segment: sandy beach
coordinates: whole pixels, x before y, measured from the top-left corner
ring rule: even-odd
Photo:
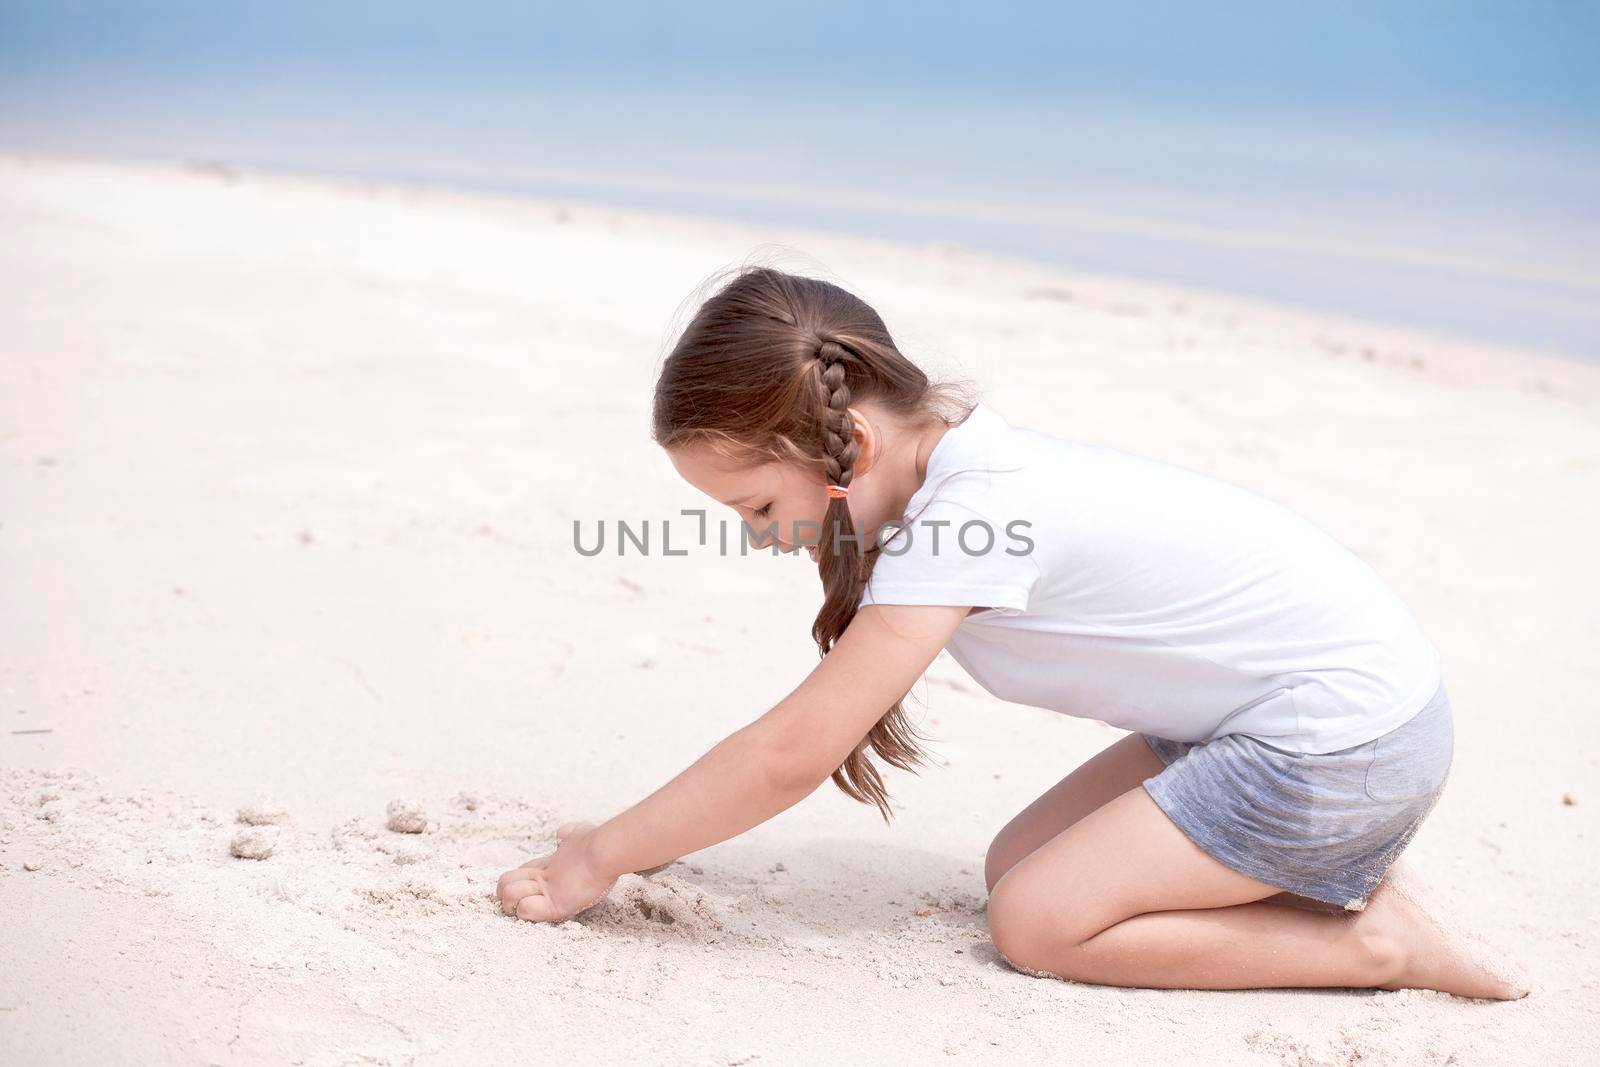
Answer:
[[[500,1061],[764,1065],[812,1062],[1179,1062],[1298,1065],[1591,1063],[1600,1022],[1600,608],[1600,365],[1319,315],[1193,289],[1064,271],[945,245],[916,246],[607,207],[190,166],[121,163],[0,155],[0,690],[0,1061],[21,1064],[478,1064]],[[1458,720],[1449,788],[1407,852],[1448,916],[1529,971],[1532,995],[1500,1004],[1430,992],[1133,990],[1029,977],[1000,960],[986,934],[983,853],[1010,816],[1123,731],[989,697],[945,654],[907,703],[941,760],[919,776],[883,768],[897,811],[892,827],[830,784],[765,825],[646,877],[626,875],[597,907],[559,926],[504,917],[493,900],[499,873],[552,848],[557,824],[616,815],[789,693],[817,660],[808,632],[820,598],[814,565],[803,556],[575,552],[572,523],[684,524],[683,508],[737,524],[680,479],[647,435],[653,373],[701,280],[762,248],[791,248],[876,306],[904,351],[932,374],[967,377],[1007,420],[1217,474],[1296,508],[1370,562],[1406,599],[1439,649]]]

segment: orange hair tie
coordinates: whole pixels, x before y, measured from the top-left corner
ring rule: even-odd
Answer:
[[[827,485],[827,495],[831,498],[845,498],[849,491],[848,487],[831,484]]]

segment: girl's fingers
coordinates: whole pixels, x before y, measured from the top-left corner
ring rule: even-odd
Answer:
[[[504,872],[497,881],[497,893],[503,897],[510,883],[528,880],[537,876],[548,862],[548,857],[528,861],[530,862],[518,868]]]
[[[515,913],[519,901],[532,894],[539,892],[540,886],[538,882],[530,879],[520,879],[504,884],[499,891],[499,896],[502,912],[509,915]]]
[[[536,922],[560,922],[567,917],[556,909],[548,897],[541,892],[535,892],[521,898],[515,906],[515,915],[520,919]]]
[[[531,858],[517,868],[501,875],[497,887],[497,894],[502,912],[532,919],[535,915],[554,914],[541,890],[544,869],[554,860],[556,852],[548,855]],[[570,821],[557,827],[556,834],[558,847],[574,834],[592,829],[594,824],[581,821]],[[523,901],[534,901],[527,906],[533,914],[524,914]],[[534,921],[553,921],[547,918],[534,918]],[[558,921],[565,916],[556,915],[554,921]]]

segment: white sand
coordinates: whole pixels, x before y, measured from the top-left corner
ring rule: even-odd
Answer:
[[[1600,761],[1600,367],[1342,321],[1189,290],[1056,271],[945,247],[910,247],[605,208],[193,170],[0,156],[0,689],[0,1061],[11,1063],[440,1064],[651,1061],[720,1064],[1051,1060],[1318,1064],[1591,1062],[1600,1014],[1596,761]],[[1504,1005],[1427,992],[1131,990],[1029,978],[1000,962],[985,934],[982,860],[989,838],[1011,815],[1121,731],[988,698],[942,656],[914,705],[944,761],[919,777],[885,769],[899,809],[893,828],[828,785],[770,823],[646,878],[628,876],[582,920],[539,926],[498,915],[492,896],[498,873],[550,848],[561,821],[601,820],[632,804],[792,689],[816,660],[807,632],[819,595],[809,559],[576,555],[571,520],[654,520],[704,505],[647,438],[649,389],[681,300],[709,273],[771,240],[804,250],[879,308],[913,359],[974,377],[1009,420],[1205,469],[1295,506],[1373,563],[1407,598],[1442,651],[1459,722],[1451,785],[1408,853],[1460,918],[1532,972],[1533,995]],[[387,829],[391,801],[423,820],[420,834]],[[272,848],[262,860],[230,854],[244,833]]]

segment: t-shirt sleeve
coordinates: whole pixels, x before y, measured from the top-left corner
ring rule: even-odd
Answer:
[[[859,605],[891,604],[966,605],[992,607],[1004,615],[1025,612],[1041,575],[1029,537],[1010,534],[1006,525],[965,503],[947,499],[934,499],[884,541]]]

